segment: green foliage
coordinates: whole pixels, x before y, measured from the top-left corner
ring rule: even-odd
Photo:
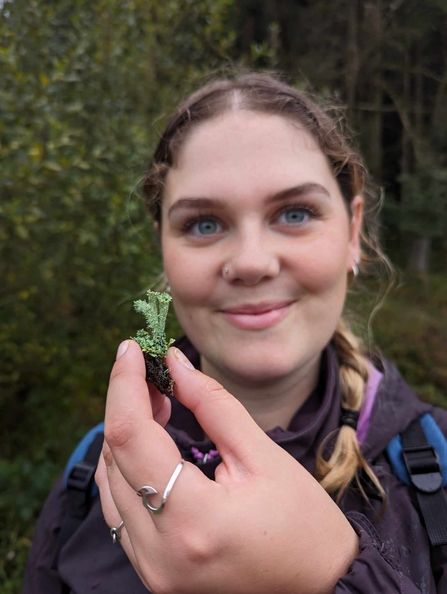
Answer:
[[[49,486],[54,483],[61,471],[62,466],[73,449],[72,439],[79,439],[88,427],[73,427],[73,421],[68,417],[61,418],[48,420],[49,427],[41,433],[48,433],[51,425],[52,436],[46,439],[42,436],[42,442],[33,454],[24,455],[20,450],[12,460],[0,459],[0,589],[2,593],[19,594],[26,561],[32,541],[35,519],[48,492]]]
[[[51,2],[18,0],[2,3],[0,10],[0,161],[3,169],[0,184],[0,277],[3,283],[0,295],[0,416],[6,428],[0,437],[0,456],[7,457],[24,450],[32,456],[35,446],[53,427],[52,420],[69,414],[74,426],[85,426],[100,417],[111,362],[117,343],[137,325],[130,305],[159,274],[161,266],[157,239],[136,188],[157,138],[157,122],[202,75],[226,59],[234,37],[228,18],[231,0],[171,0],[165,3],[143,0],[55,0]]]
[[[140,346],[143,352],[147,353],[154,357],[165,357],[169,348],[175,339],[166,340],[165,327],[170,303],[172,299],[170,295],[166,293],[153,292],[149,290],[147,293],[147,301],[140,300],[134,301],[134,309],[145,317],[147,329],[142,329],[137,331],[137,335],[133,338]]]
[[[394,295],[387,301],[378,315],[375,337],[377,343],[383,351],[398,367],[403,376],[421,398],[438,406],[447,407],[447,358],[445,346],[447,342],[447,276],[443,275],[430,275],[429,279],[410,278],[396,290]]]
[[[410,232],[417,236],[434,238],[446,236],[447,232],[447,168],[427,168],[420,168],[414,173],[400,176],[402,187],[401,215],[399,219],[399,226],[402,231]]]
[[[0,279],[0,415],[2,426],[0,434],[0,589],[3,594],[19,593],[33,524],[45,496],[76,443],[89,427],[102,418],[108,379],[117,344],[137,326],[137,316],[131,306],[159,274],[161,268],[158,241],[137,188],[158,137],[159,123],[184,94],[206,74],[228,60],[235,35],[229,19],[233,0],[94,0],[13,1],[0,3]],[[171,336],[181,332],[172,315],[167,321]]]
[[[405,379],[422,399],[447,409],[447,353],[445,347],[447,343],[447,274],[433,274],[423,279],[416,277],[409,277],[392,291],[385,299],[369,324],[371,314],[378,302],[377,289],[368,283],[363,283],[348,297],[348,307],[350,323],[372,351],[379,350],[395,364]]]

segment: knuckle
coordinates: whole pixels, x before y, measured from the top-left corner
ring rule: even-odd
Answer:
[[[208,564],[214,557],[215,553],[215,544],[209,533],[200,532],[192,530],[190,530],[182,535],[179,540],[179,549],[182,557],[189,566],[196,569]]]
[[[122,414],[120,417],[106,422],[104,433],[105,440],[110,448],[121,448],[125,447],[135,433],[136,418],[129,414],[128,415]]]
[[[212,399],[216,401],[221,400],[228,400],[228,393],[223,386],[211,378],[208,378],[206,382],[204,387],[207,392]]]
[[[119,360],[114,363],[111,371],[109,381],[112,382],[118,381],[122,381],[126,382],[134,377],[134,373],[121,361],[123,360]]]
[[[104,461],[106,466],[109,467],[113,464],[114,461],[113,456],[111,451],[109,447],[104,447],[102,453]],[[105,478],[105,474],[104,472],[104,476]]]
[[[100,491],[102,489],[104,484],[105,484],[106,478],[106,473],[105,468],[101,465],[99,465],[96,470],[94,479]]]

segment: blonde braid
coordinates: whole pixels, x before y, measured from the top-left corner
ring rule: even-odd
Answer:
[[[324,440],[319,449],[316,462],[316,472],[321,485],[329,493],[337,493],[337,503],[339,501],[354,478],[364,498],[369,500],[359,480],[360,471],[364,470],[381,494],[383,503],[385,503],[386,495],[384,490],[376,476],[362,455],[355,430],[347,425],[341,425],[332,454],[328,460],[324,459],[323,452],[329,436]],[[340,382],[342,407],[350,410],[359,411],[363,402],[365,387],[369,374],[368,363],[361,351],[360,341],[346,326],[341,319],[333,337],[333,342],[336,349],[340,364]]]

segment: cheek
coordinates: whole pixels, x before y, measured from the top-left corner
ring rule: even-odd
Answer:
[[[303,284],[308,292],[315,295],[323,293],[327,291],[332,292],[344,291],[346,289],[347,277],[347,266],[349,251],[347,233],[341,233],[339,227],[332,230],[326,230],[309,245],[305,253],[301,253],[297,261],[297,268],[301,271]]]
[[[164,269],[171,288],[171,293],[176,311],[178,315],[189,315],[188,308],[198,305],[209,299],[216,285],[216,279],[215,266],[202,255],[195,252],[191,254],[186,250],[178,250],[170,246],[163,249],[163,253]]]

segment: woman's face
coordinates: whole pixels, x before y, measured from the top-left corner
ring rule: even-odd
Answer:
[[[362,199],[358,196],[351,205],[353,216],[351,220],[327,161],[312,136],[281,117],[244,111],[227,113],[192,130],[180,152],[177,165],[169,171],[163,200],[161,237],[164,265],[177,315],[184,330],[201,355],[206,369],[242,382],[264,385],[294,374],[318,361],[322,350],[331,338],[342,312],[347,286],[347,275],[359,257],[359,231],[362,213]]]

